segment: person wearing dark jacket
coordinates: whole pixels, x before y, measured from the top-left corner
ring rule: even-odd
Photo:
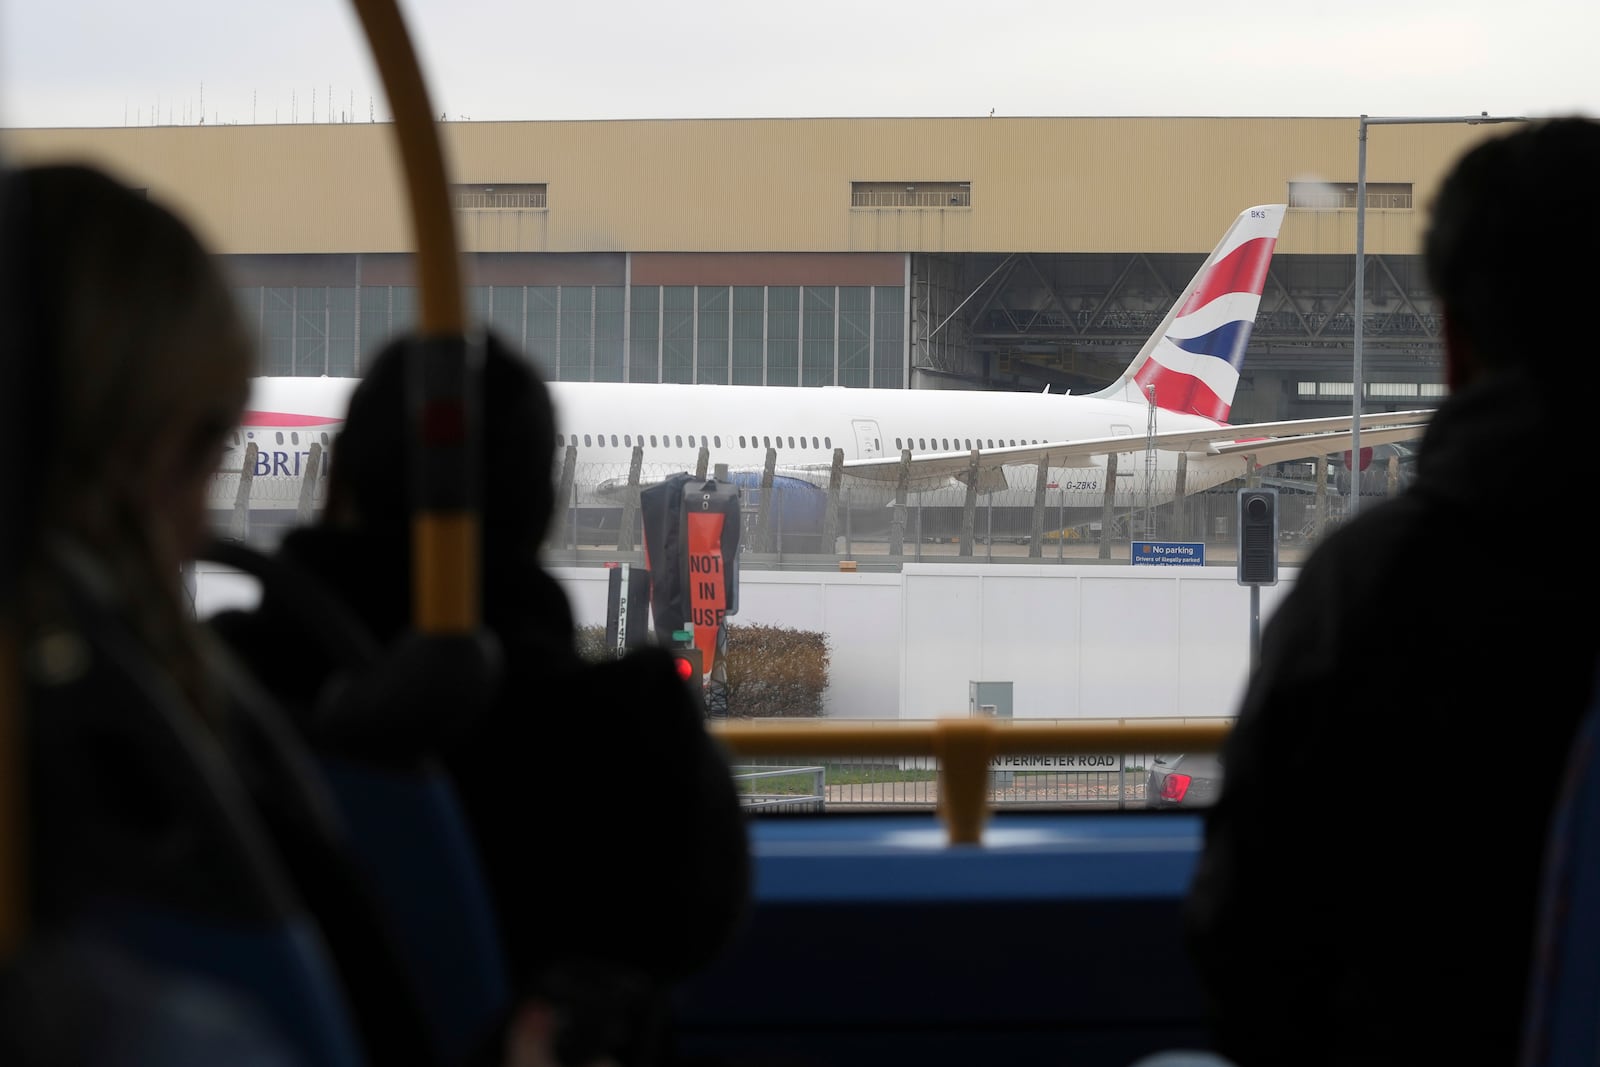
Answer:
[[[156,200],[87,165],[53,164],[18,168],[0,177],[10,318],[20,342],[6,355],[27,365],[28,486],[10,518],[26,531],[16,618],[26,716],[29,917],[46,955],[38,988],[1,989],[0,1043],[26,1027],[78,1050],[56,1052],[62,1062],[143,1055],[134,1026],[151,1011],[170,1010],[162,1040],[181,1044],[187,1014],[213,1010],[205,1002],[240,991],[182,950],[181,937],[134,937],[107,914],[151,914],[257,931],[309,919],[307,953],[327,962],[367,1056],[384,1063],[427,1063],[414,994],[386,932],[373,922],[370,889],[354,866],[342,825],[309,769],[309,757],[274,705],[253,689],[236,687],[230,664],[190,616],[179,569],[204,540],[206,490],[247,398],[254,350],[219,266],[184,220]],[[283,990],[256,988],[236,1005],[243,1013],[275,1017],[283,1040],[303,1053],[329,1036],[306,1020],[268,1009]],[[58,1015],[44,1018],[30,1007],[35,996],[57,1001]],[[122,1011],[111,1011],[106,997],[128,997]],[[81,970],[82,989],[62,980]],[[190,985],[201,999],[184,1007]]]
[[[482,513],[483,623],[498,641],[503,672],[498,694],[480,715],[435,707],[415,729],[352,729],[326,712],[349,666],[332,650],[301,639],[305,609],[269,592],[255,611],[220,615],[212,624],[289,706],[314,747],[377,761],[435,756],[449,770],[476,838],[502,930],[516,993],[553,1003],[627,1001],[635,1018],[595,1022],[621,1034],[595,1038],[603,1052],[639,1062],[648,1056],[648,1022],[670,985],[708,964],[728,942],[743,915],[748,889],[747,834],[729,768],[704,723],[703,709],[664,650],[643,650],[605,664],[583,664],[576,653],[573,619],[562,589],[540,566],[538,550],[553,512],[554,414],[548,391],[524,359],[491,336],[483,367],[484,501]],[[407,635],[411,609],[411,528],[403,457],[406,446],[403,343],[381,353],[354,394],[335,451],[323,520],[284,537],[275,562],[315,581],[379,648],[392,648]],[[294,647],[291,658],[268,651]]]
[[[1261,657],[1222,755],[1225,777],[1218,803],[1207,813],[1204,850],[1186,907],[1190,947],[1213,1008],[1216,1047],[1241,1065],[1515,1063],[1532,949],[1542,850],[1566,753],[1592,689],[1600,626],[1593,609],[1598,572],[1562,551],[1565,503],[1582,476],[1571,462],[1588,452],[1588,400],[1577,361],[1594,347],[1592,324],[1572,299],[1600,288],[1600,218],[1590,191],[1600,172],[1600,124],[1573,119],[1535,124],[1471,150],[1452,168],[1433,205],[1424,258],[1443,311],[1449,397],[1436,413],[1421,444],[1415,481],[1404,493],[1340,528],[1312,555],[1263,634]],[[1501,553],[1519,546],[1532,554],[1519,562]]]

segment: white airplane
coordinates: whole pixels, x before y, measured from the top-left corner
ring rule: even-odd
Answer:
[[[1180,457],[1185,457],[1184,493],[1195,493],[1244,475],[1255,466],[1349,450],[1349,416],[1233,426],[1226,423],[1285,206],[1264,204],[1241,212],[1120,379],[1098,392],[1081,396],[1007,392],[555,382],[550,387],[558,411],[559,445],[576,453],[576,501],[584,506],[618,505],[626,492],[634,448],[642,449],[641,485],[696,467],[700,450],[746,479],[763,469],[769,448],[774,450],[776,475],[826,486],[835,449],[843,450],[843,471],[855,501],[874,492],[890,500],[900,477],[903,452],[909,452],[908,489],[918,493],[968,480],[976,451],[979,489],[995,503],[1031,504],[1038,463],[1047,464],[1051,508],[1101,511],[1110,453],[1118,454],[1113,506],[1128,509],[1173,499]],[[301,498],[302,477],[313,443],[327,447],[339,428],[355,378],[260,378],[224,472],[240,470],[244,446],[256,443],[251,508],[294,508]],[[1362,417],[1361,440],[1366,446],[1420,437],[1431,411],[1419,410]],[[237,492],[238,474],[219,474],[213,507],[232,507]]]

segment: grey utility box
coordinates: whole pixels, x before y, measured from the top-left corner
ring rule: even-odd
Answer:
[[[1013,717],[1013,681],[969,681],[969,715],[1009,719]]]

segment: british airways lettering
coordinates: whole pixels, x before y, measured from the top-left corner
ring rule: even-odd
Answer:
[[[292,452],[276,450],[272,451],[259,450],[256,455],[253,473],[254,477],[284,476],[300,477],[310,450]],[[320,464],[318,476],[325,477],[327,472],[327,464]]]

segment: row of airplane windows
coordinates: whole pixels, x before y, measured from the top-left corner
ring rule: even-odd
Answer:
[[[1037,440],[997,439],[895,438],[895,450],[910,448],[916,451],[928,451],[932,441],[932,449],[938,451],[961,449],[1008,447],[1042,443]],[[633,447],[636,442],[633,434],[585,435],[581,436],[582,447],[605,447],[608,439],[611,447]],[[787,436],[787,447],[791,449],[832,449],[831,437]],[[738,448],[757,447],[785,447],[785,437],[741,435],[737,438]],[[685,435],[664,435],[648,435],[649,447],[685,447]],[[698,435],[698,446],[722,448],[721,435]],[[579,446],[580,434],[564,435],[558,434],[556,440],[558,447]],[[301,434],[290,431],[288,443],[299,446]],[[277,431],[275,436],[277,445],[286,445],[285,432]],[[320,443],[325,448],[330,446],[329,434],[320,433]],[[234,431],[231,436],[233,445],[242,444],[240,431]],[[687,447],[696,447],[697,437],[691,433],[687,438]],[[644,447],[647,437],[637,434],[637,444]],[[307,433],[307,444],[312,443],[312,435]]]
[[[287,443],[297,446],[301,443],[301,434],[292,431],[287,435],[290,440],[286,443],[284,431],[275,431],[276,445],[283,445]],[[230,434],[231,443],[236,447],[242,443],[242,431],[236,430]],[[323,448],[330,448],[330,437],[328,433],[323,432],[317,435]],[[306,435],[306,445],[312,444],[317,439],[309,431]],[[253,438],[256,434],[246,431],[246,435]]]
[[[996,439],[895,438],[895,450],[910,448],[915,451],[931,450],[942,451],[961,449],[1008,447],[1042,443],[1038,440]],[[608,439],[611,447],[645,446],[647,435],[615,434],[583,434],[580,439],[583,447],[606,447]],[[648,435],[648,447],[696,447],[697,435],[689,434],[685,446],[685,435],[659,435]],[[784,447],[785,437],[741,435],[737,438],[737,448],[764,447]],[[832,449],[831,438],[805,437],[787,436],[787,447],[791,449]],[[579,447],[580,434],[557,434],[557,447]],[[722,448],[721,435],[698,435],[698,446]]]
[[[648,436],[649,447],[703,447],[723,447],[720,435],[672,435],[659,435],[653,435]],[[788,436],[788,448],[832,449],[831,438],[805,437]],[[784,439],[781,435],[775,439],[769,436],[759,438],[752,436],[738,436],[738,447],[784,447]],[[642,447],[646,444],[646,435],[621,434],[609,434],[609,444],[613,447],[632,447],[636,444]],[[606,447],[608,438],[606,434],[583,434],[580,439],[583,447]],[[565,435],[557,434],[557,447],[579,446],[580,434]],[[730,447],[733,439],[730,435]]]

